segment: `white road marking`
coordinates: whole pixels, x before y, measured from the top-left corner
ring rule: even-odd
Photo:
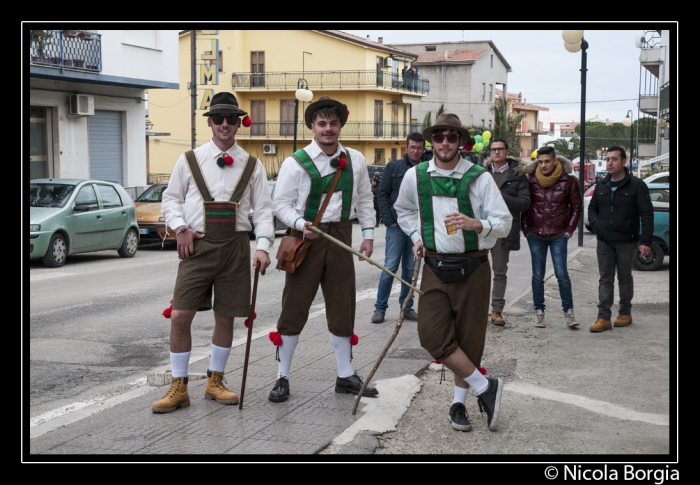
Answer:
[[[626,420],[639,421],[656,425],[669,426],[669,416],[661,414],[642,413],[607,402],[591,399],[583,396],[555,391],[524,382],[512,381],[504,384],[504,390],[512,391],[517,393],[574,405],[596,413]]]

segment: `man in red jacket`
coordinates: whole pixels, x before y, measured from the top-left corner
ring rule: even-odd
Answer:
[[[536,327],[545,327],[545,315],[544,280],[548,248],[551,254],[555,274],[558,282],[563,311],[568,327],[575,327],[579,325],[573,313],[572,285],[567,270],[567,244],[578,224],[582,211],[582,198],[577,178],[571,175],[572,163],[564,157],[557,157],[555,150],[551,147],[543,147],[538,150],[537,160],[530,163],[527,170],[531,197],[531,207],[521,222],[523,233],[527,238],[532,260],[532,286],[533,298],[536,314]]]

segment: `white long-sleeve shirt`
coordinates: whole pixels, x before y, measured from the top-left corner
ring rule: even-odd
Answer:
[[[493,248],[497,239],[508,235],[512,222],[512,217],[492,176],[487,174],[476,177],[469,186],[469,196],[474,218],[480,220],[484,228],[478,236],[478,246],[480,250]],[[420,212],[420,202],[416,179],[418,170],[414,167],[409,169],[404,176],[394,208],[397,212],[398,224],[405,233],[409,235],[414,243],[422,239]],[[444,222],[445,217],[448,213],[459,212],[458,201],[456,197],[432,197],[432,204],[434,223],[434,236],[437,253],[464,253],[465,243],[460,231],[455,235],[448,235]],[[452,177],[456,182],[474,165],[461,157],[453,172]],[[430,159],[428,170],[430,177],[441,176],[437,171],[434,159]]]
[[[353,190],[350,211],[351,219],[356,211],[360,222],[364,239],[374,239],[375,213],[373,203],[373,197],[365,158],[359,151],[339,145],[335,154],[329,157],[317,144],[314,139],[304,150],[315,165],[322,177],[334,173],[336,169],[330,166],[330,160],[340,154],[343,148],[348,151],[353,171]],[[300,231],[303,231],[305,206],[311,187],[311,180],[308,174],[301,164],[292,157],[288,157],[283,161],[278,175],[273,204],[276,217],[288,226]],[[341,221],[342,208],[342,192],[335,190],[322,217],[321,223]],[[327,195],[323,194],[320,200],[321,205]]]
[[[203,201],[192,175],[184,153],[177,160],[166,190],[163,193],[161,208],[167,225],[174,230],[184,225],[199,232],[204,232],[204,206]],[[237,210],[236,231],[251,231],[248,215],[252,208],[257,244],[257,249],[269,251],[275,239],[271,198],[269,194],[267,176],[262,163],[258,160],[255,170],[241,199]],[[200,165],[201,171],[211,194],[215,201],[229,201],[248,159],[249,154],[236,143],[225,152],[234,158],[234,164],[223,168],[216,165],[216,160],[225,154],[211,141],[194,150]]]

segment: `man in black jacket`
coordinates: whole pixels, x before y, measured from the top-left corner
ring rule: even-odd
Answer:
[[[644,257],[650,255],[654,221],[653,207],[647,185],[640,179],[631,175],[626,169],[626,154],[624,149],[618,146],[609,147],[606,156],[608,175],[596,185],[588,209],[589,224],[597,235],[597,255],[599,270],[599,291],[598,318],[590,328],[590,332],[602,332],[612,327],[611,318],[611,307],[614,301],[614,283],[616,270],[618,281],[620,298],[618,315],[614,323],[615,327],[627,326],[632,323],[631,302],[634,293],[632,267],[637,250]]]
[[[402,231],[397,222],[397,215],[394,206],[405,172],[419,163],[425,150],[425,139],[421,133],[415,132],[408,135],[406,142],[406,155],[401,159],[395,160],[387,164],[380,181],[377,192],[377,198],[382,221],[386,227],[386,241],[384,266],[395,274],[400,263],[402,267],[402,280],[411,281],[414,266],[413,243],[410,237]],[[388,306],[388,301],[393,281],[393,277],[386,272],[382,272],[379,283],[375,311],[371,319],[371,323],[382,323]],[[417,313],[413,308],[413,299],[407,305],[404,318],[408,320],[417,321]],[[410,289],[402,282],[399,297],[399,306],[402,307]]]
[[[498,239],[495,245],[490,250],[492,261],[493,278],[491,307],[492,311],[491,322],[496,325],[506,325],[502,314],[505,304],[505,293],[507,282],[507,273],[510,250],[520,250],[520,216],[530,208],[531,201],[529,184],[524,172],[525,164],[507,156],[509,147],[506,141],[500,138],[494,138],[490,145],[491,156],[485,161],[484,166],[493,177],[513,218],[511,229],[507,237]]]

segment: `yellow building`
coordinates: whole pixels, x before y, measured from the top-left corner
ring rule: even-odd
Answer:
[[[529,104],[523,98],[522,93],[508,93],[508,103],[514,115],[521,114],[525,114],[516,129],[516,140],[519,145],[510,151],[511,155],[515,157],[518,152],[520,157],[529,157],[532,151],[540,148],[539,136],[548,134],[549,125],[540,120],[540,111],[549,111],[550,108]],[[500,99],[503,95],[503,91],[496,89],[496,99]]]
[[[159,90],[149,93],[148,122],[152,123],[150,131],[168,136],[149,136],[149,180],[161,174],[167,178],[180,154],[194,146],[199,146],[211,140],[211,131],[202,115],[208,108],[211,98],[216,92],[227,91],[235,93],[241,108],[247,111],[252,120],[251,127],[240,127],[235,138],[240,146],[263,162],[269,175],[278,172],[281,162],[294,152],[296,92],[301,85],[312,91],[312,102],[325,95],[346,104],[350,114],[340,136],[341,143],[362,152],[369,164],[384,164],[405,154],[405,137],[412,131],[420,131],[420,124],[410,109],[429,93],[427,80],[406,75],[417,55],[375,42],[338,31],[315,31],[213,30],[209,31],[183,31],[180,35],[180,90]],[[314,137],[303,121],[307,102],[298,101],[297,148],[305,147]],[[191,86],[195,87],[197,102],[193,101]]]

